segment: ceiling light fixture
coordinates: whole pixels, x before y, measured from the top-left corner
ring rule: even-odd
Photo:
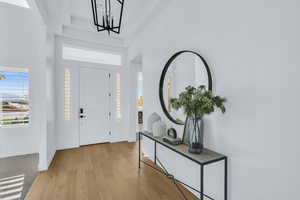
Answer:
[[[109,35],[111,31],[119,35],[121,27],[124,3],[125,0],[91,0],[92,5],[93,15],[94,24],[97,28],[97,32],[104,31],[108,31]]]

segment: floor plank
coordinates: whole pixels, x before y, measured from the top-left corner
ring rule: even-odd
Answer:
[[[122,143],[105,144],[101,144],[86,146],[74,149],[58,151],[55,156],[53,161],[48,171],[39,173],[30,190],[27,196],[26,200],[119,200],[182,200],[183,198],[172,182],[163,175],[147,166],[142,165],[142,169],[138,169],[138,147],[136,143],[120,142]],[[195,200],[197,198],[181,186],[189,200]]]

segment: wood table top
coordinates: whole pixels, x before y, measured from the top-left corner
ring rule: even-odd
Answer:
[[[140,132],[141,135],[143,135],[148,138],[153,140],[166,147],[176,152],[193,161],[201,165],[203,165],[219,161],[226,158],[226,156],[222,154],[216,152],[205,148],[202,150],[201,154],[194,154],[189,152],[188,150],[188,146],[184,144],[176,145],[172,145],[163,141],[162,137],[156,137],[151,134],[153,133],[148,132],[144,131],[146,132]]]

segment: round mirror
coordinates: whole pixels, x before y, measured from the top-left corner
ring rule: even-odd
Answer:
[[[178,98],[180,93],[184,91],[187,86],[197,87],[201,85],[205,85],[207,90],[212,90],[212,80],[210,71],[207,63],[201,55],[195,52],[186,50],[178,52],[171,57],[166,64],[161,75],[159,93],[161,105],[164,112],[169,119],[176,124],[180,125],[184,125],[186,119],[186,115],[184,113],[181,109],[177,110],[172,107],[170,102],[172,98]]]

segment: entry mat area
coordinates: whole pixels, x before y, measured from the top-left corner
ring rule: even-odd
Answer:
[[[22,197],[22,195],[24,187],[24,175],[16,175],[18,176],[9,177],[0,179],[0,200],[20,200]]]
[[[21,200],[25,199],[26,195],[36,176],[38,171],[38,154],[32,154],[28,155],[18,156],[13,157],[3,158],[0,159],[0,200]]]

